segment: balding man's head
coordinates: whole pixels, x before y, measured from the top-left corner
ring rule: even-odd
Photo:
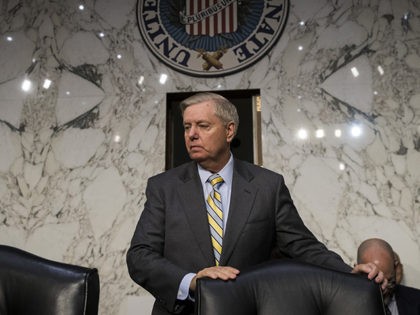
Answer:
[[[395,267],[394,252],[390,244],[385,241],[381,239],[376,238],[372,238],[366,240],[361,243],[358,249],[357,254],[357,260],[358,264],[372,262],[378,266],[380,270],[384,272],[385,277],[390,281],[395,280]]]

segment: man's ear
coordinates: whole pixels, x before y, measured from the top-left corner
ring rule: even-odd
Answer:
[[[233,139],[235,135],[235,123],[232,121],[228,123],[226,127],[227,139],[228,142],[230,143]]]

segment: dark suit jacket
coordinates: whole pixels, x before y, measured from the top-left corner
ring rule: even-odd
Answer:
[[[202,186],[199,177],[196,162],[190,162],[150,178],[146,190],[146,202],[127,254],[127,262],[129,273],[133,280],[151,293],[157,300],[152,314],[192,314],[191,309],[182,311],[182,304],[176,298],[181,279],[188,273],[195,272],[215,264],[210,237]],[[229,215],[223,241],[223,247],[220,264],[242,269],[269,260],[272,256],[272,251],[276,250],[284,256],[346,272],[352,270],[338,255],[326,249],[304,225],[294,205],[288,190],[281,175],[255,165],[234,159],[234,166]]]
[[[395,297],[399,314],[400,315],[420,315],[420,290],[413,288],[401,285],[397,285],[395,289]]]

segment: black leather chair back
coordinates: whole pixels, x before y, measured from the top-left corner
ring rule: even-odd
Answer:
[[[99,292],[99,278],[97,269],[78,266],[48,260],[16,248],[8,246],[0,245],[0,315],[7,315],[94,315],[98,314]]]
[[[329,270],[316,266],[284,260],[276,260],[253,268],[243,272],[233,281],[214,280],[205,278],[197,280],[195,315],[333,315],[384,315],[383,301],[379,286],[365,276]]]

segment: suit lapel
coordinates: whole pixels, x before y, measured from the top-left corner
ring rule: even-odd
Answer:
[[[411,313],[408,307],[410,305],[410,301],[405,299],[407,298],[402,293],[401,291],[403,290],[402,286],[398,285],[397,285],[395,289],[395,297],[397,305],[397,307],[399,315],[403,315]]]
[[[214,257],[210,237],[208,222],[204,200],[204,195],[201,182],[199,177],[196,163],[190,163],[185,172],[180,175],[182,183],[177,189],[180,197],[179,199],[188,221],[189,226],[192,231],[204,257],[209,266],[214,264]]]
[[[236,160],[234,162],[234,167],[229,214],[227,225],[223,241],[223,246],[220,264],[223,265],[227,265],[230,258],[240,235],[246,223],[252,208],[257,191],[257,188],[253,187],[250,182],[254,176],[244,167],[240,161]]]

